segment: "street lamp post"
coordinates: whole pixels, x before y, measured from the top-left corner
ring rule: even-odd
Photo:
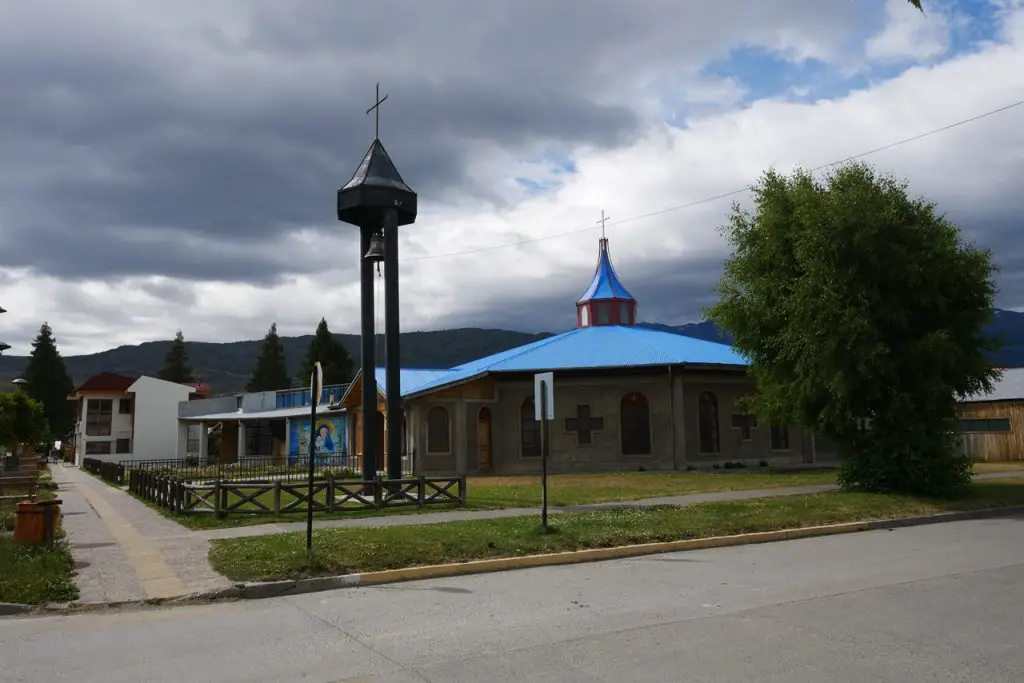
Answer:
[[[11,348],[11,346],[4,342],[0,342],[0,356],[2,356],[3,352]],[[6,313],[8,311],[0,305],[0,314]]]

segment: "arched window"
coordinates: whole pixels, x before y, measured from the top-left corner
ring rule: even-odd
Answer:
[[[610,308],[611,304],[604,302],[597,303],[598,325],[608,325],[610,321]]]
[[[534,401],[532,397],[526,399],[521,406],[521,430],[522,458],[538,458],[542,457],[541,444],[541,435],[540,422],[535,419]],[[550,437],[545,433],[547,445],[550,445]]]
[[[701,453],[711,454],[720,452],[719,441],[719,425],[718,402],[714,392],[703,392],[699,398],[699,416],[698,420],[699,434],[699,449]]]
[[[651,449],[650,413],[648,401],[644,395],[636,392],[624,395],[620,403],[620,421],[622,448],[623,455],[650,455]]]
[[[430,409],[427,416],[427,452],[433,454],[444,454],[450,452],[450,421],[448,412],[444,407],[436,406]]]

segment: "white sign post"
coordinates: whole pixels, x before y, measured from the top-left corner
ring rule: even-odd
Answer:
[[[547,461],[548,457],[547,448],[547,422],[554,419],[554,393],[553,372],[534,374],[534,391],[535,419],[540,422],[540,428],[542,471],[542,507],[541,511],[542,527],[546,533],[548,529],[547,516],[548,507],[547,484]]]

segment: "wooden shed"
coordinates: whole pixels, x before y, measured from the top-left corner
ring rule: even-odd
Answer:
[[[960,404],[955,426],[960,436],[959,444],[963,452],[975,461],[990,462],[1024,461],[1024,368],[1004,369],[1002,377],[989,393],[970,396]]]

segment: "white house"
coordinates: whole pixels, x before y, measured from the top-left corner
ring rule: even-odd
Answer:
[[[77,388],[70,398],[77,402],[77,421],[75,429],[75,461],[79,466],[85,457],[112,462],[130,460],[175,458],[177,454],[178,428],[175,418],[179,402],[188,400],[190,395],[196,391],[195,386],[174,383],[146,376],[136,379],[113,373],[105,372],[90,378]]]

